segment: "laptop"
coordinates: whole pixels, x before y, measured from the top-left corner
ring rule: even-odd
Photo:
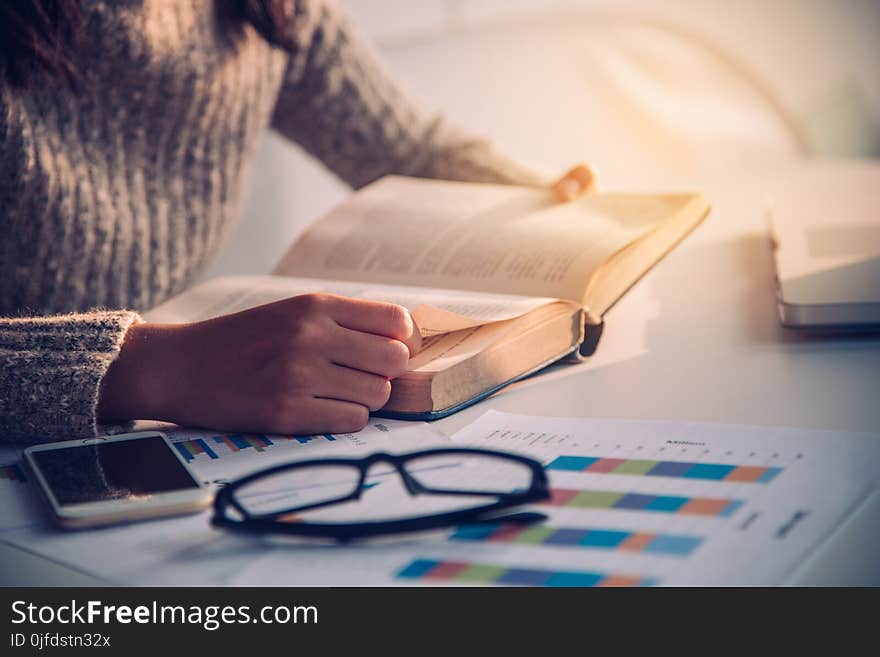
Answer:
[[[769,206],[772,241],[775,259],[778,310],[781,324],[788,328],[815,332],[834,331],[880,331],[880,160],[822,160],[809,161],[785,174],[774,187]]]

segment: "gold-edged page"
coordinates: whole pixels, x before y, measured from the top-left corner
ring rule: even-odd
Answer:
[[[614,253],[649,230],[653,225],[669,216],[669,208],[662,197],[647,195],[592,195],[570,203],[557,203],[547,191],[523,187],[432,181],[390,176],[360,191],[309,228],[289,249],[273,273],[284,275],[413,285],[425,288],[440,288],[560,298],[581,302],[591,275]]]
[[[710,206],[698,193],[672,194],[655,197],[666,205],[667,218],[655,224],[651,230],[610,256],[594,275],[585,294],[583,303],[598,314],[602,315],[639,279],[703,221],[709,212]]]
[[[410,361],[410,373],[423,374],[440,372],[474,356],[510,336],[522,333],[553,318],[579,310],[579,305],[565,300],[552,300],[552,302],[536,309],[528,315],[480,325],[475,325],[462,329],[444,333],[429,335],[424,339],[421,351]]]
[[[554,299],[475,293],[452,290],[423,289],[407,286],[392,286],[317,279],[273,276],[236,276],[217,278],[196,286],[144,314],[148,321],[166,323],[198,321],[243,310],[297,295],[319,292],[399,304],[411,310],[424,335],[433,335],[516,318],[538,308],[559,302]]]

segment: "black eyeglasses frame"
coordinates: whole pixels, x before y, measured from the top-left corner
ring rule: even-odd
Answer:
[[[514,453],[478,448],[457,447],[453,448],[435,448],[399,454],[379,452],[360,458],[331,458],[292,462],[257,471],[227,484],[219,490],[214,499],[212,525],[224,529],[253,534],[280,534],[332,538],[343,543],[358,538],[426,530],[461,524],[496,522],[530,523],[546,519],[546,515],[535,512],[526,512],[500,516],[494,514],[513,507],[548,499],[550,495],[546,474],[541,463],[528,457]],[[429,494],[492,497],[494,502],[459,510],[391,520],[344,523],[318,523],[281,521],[279,517],[355,500],[361,498],[369,469],[379,463],[389,463],[397,471],[410,495]],[[296,469],[341,465],[359,469],[359,480],[352,493],[332,499],[261,515],[250,514],[235,498],[235,492],[253,481]],[[446,455],[480,455],[511,460],[528,467],[532,475],[529,489],[508,493],[439,489],[425,486],[406,471],[405,464],[412,459]],[[237,520],[228,517],[227,511],[231,506],[242,518]]]

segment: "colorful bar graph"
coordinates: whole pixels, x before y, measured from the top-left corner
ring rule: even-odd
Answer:
[[[565,489],[553,488],[550,499],[541,504],[572,508],[632,510],[706,516],[730,516],[744,504],[741,500],[730,499],[658,495],[613,491]]]
[[[244,449],[253,448],[255,451],[262,452],[265,448],[274,444],[272,440],[261,434],[228,434],[214,437],[214,441],[219,444],[224,443],[233,453]]]
[[[217,446],[223,445],[230,454],[247,449],[253,449],[258,452],[263,452],[268,447],[274,445],[276,441],[263,434],[244,434],[236,433],[216,435],[209,439],[201,438],[178,441],[174,445],[187,462],[191,462],[198,454],[205,454],[211,459],[217,459],[222,457],[224,452],[218,451]],[[328,434],[316,436],[274,436],[276,440],[280,438],[287,441],[295,441],[300,444],[306,444],[317,439],[329,441],[336,441],[335,436]]]
[[[217,459],[219,455],[206,443],[204,439],[195,439],[193,440],[188,440],[175,443],[175,446],[187,462],[192,461],[197,454],[203,453],[207,455],[212,459]]]
[[[664,461],[633,459],[625,459],[563,455],[556,458],[546,466],[548,470],[631,475],[676,477],[717,481],[748,483],[768,483],[783,471],[781,467],[774,467],[734,465],[672,461]]]
[[[641,532],[595,528],[550,527],[541,525],[529,526],[519,526],[501,523],[485,523],[458,527],[450,538],[457,541],[465,541],[573,547],[590,549],[617,550],[632,552],[642,552],[672,556],[689,556],[704,540],[697,536]]]
[[[657,579],[638,576],[582,571],[558,571],[542,569],[508,567],[500,565],[453,561],[440,561],[429,559],[415,559],[397,573],[398,578],[431,581],[450,581],[465,584],[493,584],[517,586],[576,587],[639,586],[652,586],[658,583]]]
[[[14,464],[0,465],[0,479],[25,483],[27,480],[23,471],[19,464],[13,463]]]
[[[301,444],[306,444],[317,439],[322,438],[328,441],[335,441],[336,439],[333,435],[329,434],[324,434],[322,435],[313,435],[293,436],[292,438]]]

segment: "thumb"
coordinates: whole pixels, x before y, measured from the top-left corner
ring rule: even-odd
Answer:
[[[571,201],[582,195],[596,190],[596,175],[593,169],[589,165],[583,164],[579,164],[571,169],[555,183],[553,184],[551,188],[559,200],[565,202]]]

